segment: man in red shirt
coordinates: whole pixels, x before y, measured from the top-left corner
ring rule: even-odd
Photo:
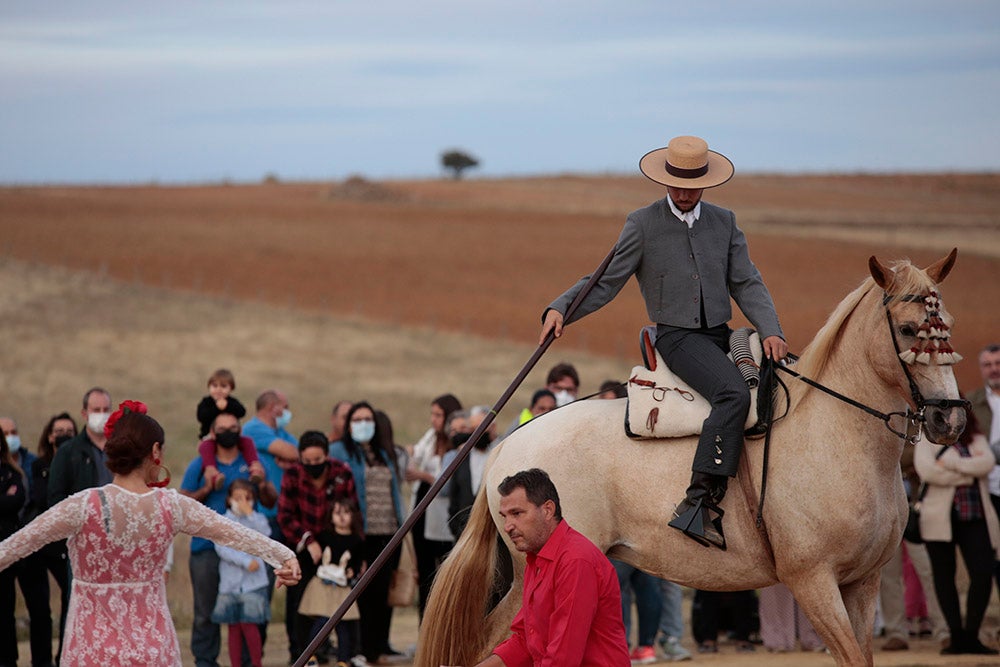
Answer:
[[[606,556],[583,535],[572,529],[562,518],[557,490],[546,473],[538,468],[519,472],[500,483],[500,514],[504,520],[504,529],[517,549],[527,554],[522,605],[511,626],[512,636],[495,648],[491,656],[480,663],[479,667],[578,667],[614,667],[630,665],[621,611],[620,590],[615,570]]]

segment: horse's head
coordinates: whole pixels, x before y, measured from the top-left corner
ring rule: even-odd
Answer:
[[[905,261],[886,266],[872,256],[868,262],[872,278],[884,292],[883,304],[891,334],[880,347],[891,351],[891,355],[879,355],[877,372],[891,385],[896,385],[917,413],[923,412],[925,433],[930,441],[940,444],[952,444],[961,435],[967,421],[951,365],[962,358],[951,347],[949,339],[953,320],[941,300],[938,287],[953,267],[957,254],[957,247],[948,255],[922,270]]]

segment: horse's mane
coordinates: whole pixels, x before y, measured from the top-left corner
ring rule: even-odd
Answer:
[[[803,352],[795,366],[795,370],[804,376],[816,379],[820,376],[828,363],[833,349],[846,322],[864,298],[874,290],[879,289],[873,278],[868,277],[853,291],[847,295],[833,311],[826,322]],[[936,287],[927,274],[906,259],[893,262],[888,266],[894,273],[893,280],[888,289],[890,296],[889,307],[905,295],[914,294],[922,294]],[[796,388],[792,392],[794,402],[799,401],[809,388],[805,383],[796,383]]]

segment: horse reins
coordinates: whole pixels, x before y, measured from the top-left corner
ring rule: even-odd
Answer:
[[[892,316],[888,305],[893,298],[885,292],[882,304],[884,309],[897,359],[907,380],[916,412],[907,407],[906,412],[900,411],[884,413],[847,396],[797,372],[779,363],[772,363],[771,366],[839,400],[881,420],[890,431],[911,445],[915,445],[920,436],[926,419],[925,414],[926,407],[947,408],[961,407],[967,409],[972,405],[965,399],[925,399],[909,369],[909,364],[903,360]],[[771,419],[768,423],[764,446],[761,491],[756,520],[757,528],[761,527],[767,474],[767,466],[770,442],[771,428],[775,420]],[[899,297],[900,302],[925,302],[927,297],[915,294],[909,294]],[[908,426],[905,431],[898,431],[891,424],[892,417],[902,417]]]

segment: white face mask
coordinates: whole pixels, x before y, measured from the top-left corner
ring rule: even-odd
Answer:
[[[88,428],[93,433],[103,435],[105,426],[110,416],[110,413],[90,413],[87,418]]]
[[[373,420],[363,420],[350,423],[350,430],[352,439],[358,443],[367,443],[371,441],[375,433],[375,424]]]
[[[16,434],[10,434],[12,435],[6,436],[6,440],[9,447],[11,453],[15,453],[19,451],[21,444],[20,436]]]
[[[567,390],[564,389],[554,394],[556,402],[557,407],[561,407],[570,403],[576,400],[575,396]]]

